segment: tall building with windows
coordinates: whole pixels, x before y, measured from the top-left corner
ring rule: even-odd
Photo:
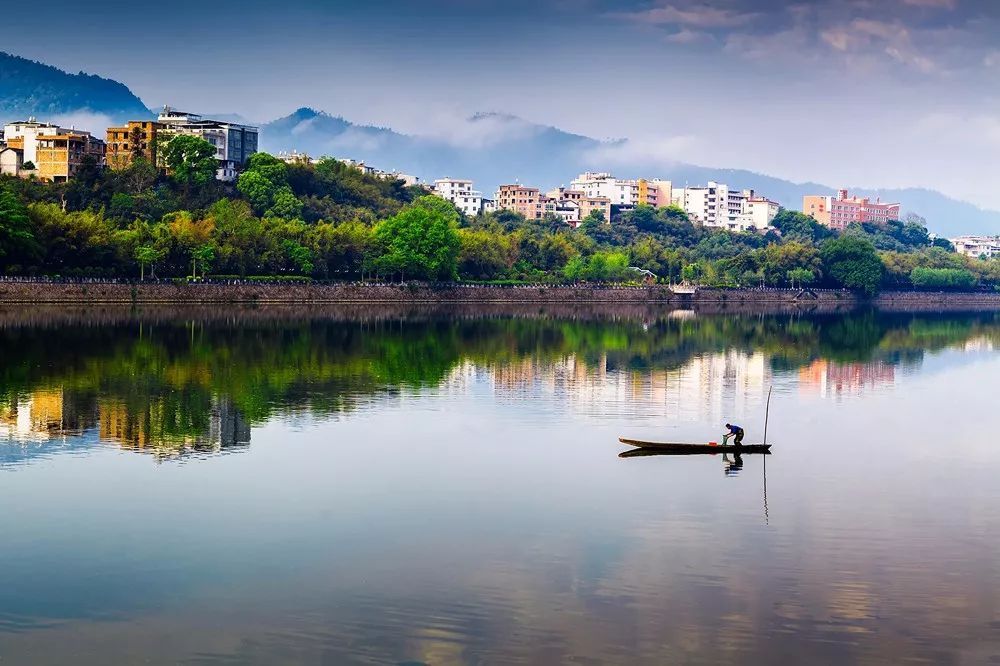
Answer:
[[[88,157],[92,158],[95,165],[102,166],[104,162],[105,147],[104,142],[87,132],[77,131],[41,133],[37,137],[36,157],[36,169],[39,178],[55,182],[64,182],[74,177],[84,165],[84,160]]]
[[[656,187],[650,187],[648,181],[618,179],[608,172],[587,172],[580,175],[571,182],[571,189],[583,192],[585,196],[592,198],[607,198],[612,206],[623,207],[632,207],[641,203],[655,206],[659,205],[658,197],[659,191]]]
[[[478,216],[483,210],[483,200],[482,193],[473,189],[473,180],[445,178],[436,180],[433,187],[434,194],[451,202],[467,216]]]
[[[158,133],[163,126],[153,121],[130,121],[123,127],[109,127],[106,131],[106,158],[107,166],[113,169],[119,169],[127,167],[136,157],[142,157],[153,164],[157,164],[157,145]]]
[[[516,184],[500,185],[495,196],[495,210],[509,210],[519,213],[527,219],[540,219],[544,213],[544,207],[539,189]]]
[[[842,230],[852,223],[871,223],[885,225],[889,220],[899,220],[901,206],[897,203],[883,203],[877,198],[873,203],[868,197],[850,196],[847,189],[840,189],[836,196],[810,195],[803,196],[803,213],[811,216],[821,224],[836,230]]]
[[[222,181],[232,181],[237,177],[239,169],[246,163],[250,156],[258,151],[259,130],[255,127],[230,122],[206,119],[199,115],[176,110],[166,105],[157,118],[158,127],[157,135],[167,138],[180,134],[194,135],[204,139],[216,148],[216,158],[219,163],[216,178]]]

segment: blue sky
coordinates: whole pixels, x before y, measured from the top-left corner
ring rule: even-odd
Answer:
[[[1000,145],[997,84],[1000,80],[1000,2],[977,0],[721,0],[717,1],[661,0],[614,2],[603,0],[449,0],[352,2],[221,0],[208,4],[180,0],[154,11],[121,1],[95,0],[84,4],[52,0],[57,16],[4,34],[4,49],[74,71],[83,70],[123,80],[150,105],[168,104],[210,112],[235,112],[263,121],[307,104],[351,119],[462,141],[461,120],[475,111],[502,111],[600,138],[634,138],[614,160],[623,164],[631,154],[717,166],[745,167],[796,180],[818,180],[832,185],[929,186],[980,204],[1000,208],[1000,167],[994,157]]]

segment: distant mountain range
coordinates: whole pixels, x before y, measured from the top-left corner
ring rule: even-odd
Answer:
[[[589,170],[611,171],[621,177],[658,177],[672,180],[676,185],[701,184],[713,179],[740,188],[753,189],[791,209],[800,209],[804,194],[835,194],[836,187],[809,182],[798,183],[741,169],[718,168],[652,159],[647,152],[625,140],[603,141],[536,124],[508,114],[482,113],[454,124],[447,136],[404,135],[389,128],[361,125],[314,109],[300,108],[291,114],[261,125],[261,149],[272,152],[298,150],[315,156],[326,155],[356,159],[385,170],[396,170],[421,177],[426,182],[445,176],[471,178],[487,195],[502,183],[520,182],[546,189],[568,184],[577,174]],[[105,115],[116,121],[152,116],[150,109],[122,83],[83,73],[73,75],[49,66],[0,52],[0,119],[9,120],[33,115],[42,119],[82,112]],[[1000,233],[1000,211],[986,210],[932,190],[917,188],[876,190],[858,187],[851,192],[903,204],[904,213],[913,212],[926,218],[930,230],[946,237],[967,233]],[[244,123],[243,117],[235,113],[204,114],[209,117]]]
[[[43,119],[58,116],[83,113],[105,115],[116,121],[128,118],[150,117],[151,113],[145,104],[122,83],[81,72],[77,74],[71,74],[50,66],[0,51],[0,117],[3,121],[20,120],[33,116]]]

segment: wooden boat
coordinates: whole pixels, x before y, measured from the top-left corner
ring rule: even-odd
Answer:
[[[631,439],[620,436],[619,441],[624,444],[633,446],[644,452],[656,452],[677,455],[711,454],[720,453],[738,453],[742,454],[757,453],[768,454],[772,445],[766,444],[721,445],[678,443],[656,442]]]

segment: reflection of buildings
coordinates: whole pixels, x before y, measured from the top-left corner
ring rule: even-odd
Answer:
[[[822,397],[833,395],[849,394],[860,395],[865,389],[893,385],[896,379],[894,366],[884,362],[839,364],[825,360],[818,360],[799,371],[799,385],[804,392],[818,393]]]
[[[724,353],[697,355],[678,369],[636,369],[617,366],[617,362],[606,354],[589,360],[575,354],[550,362],[529,357],[493,365],[486,371],[495,392],[503,397],[552,399],[583,408],[587,413],[668,415],[679,419],[697,421],[721,421],[732,415],[750,412],[762,403],[771,382],[771,370],[766,355],[730,350]],[[453,373],[448,383],[453,390],[476,379],[480,375],[474,368],[464,365]]]
[[[99,404],[100,440],[115,442],[126,448],[148,450],[167,455],[183,453],[188,450],[207,452],[218,452],[227,448],[250,444],[250,425],[233,405],[230,399],[223,397],[213,397],[206,424],[202,414],[179,414],[176,405],[169,405],[162,399],[148,401],[138,410],[124,402],[107,400]]]
[[[40,440],[79,434],[95,425],[92,401],[70,394],[60,388],[35,391],[6,405],[0,404],[0,435],[15,439]]]
[[[82,394],[60,388],[40,390],[0,403],[0,438],[16,443],[41,445],[28,458],[49,452],[53,445],[76,447],[76,442],[92,446],[96,440],[95,435],[105,442],[114,442],[126,448],[153,452],[160,456],[178,455],[190,451],[212,453],[247,445],[250,441],[250,425],[228,397],[205,398],[208,403],[197,401],[192,405],[173,402],[161,395],[128,402],[114,398],[96,398],[91,394]]]

